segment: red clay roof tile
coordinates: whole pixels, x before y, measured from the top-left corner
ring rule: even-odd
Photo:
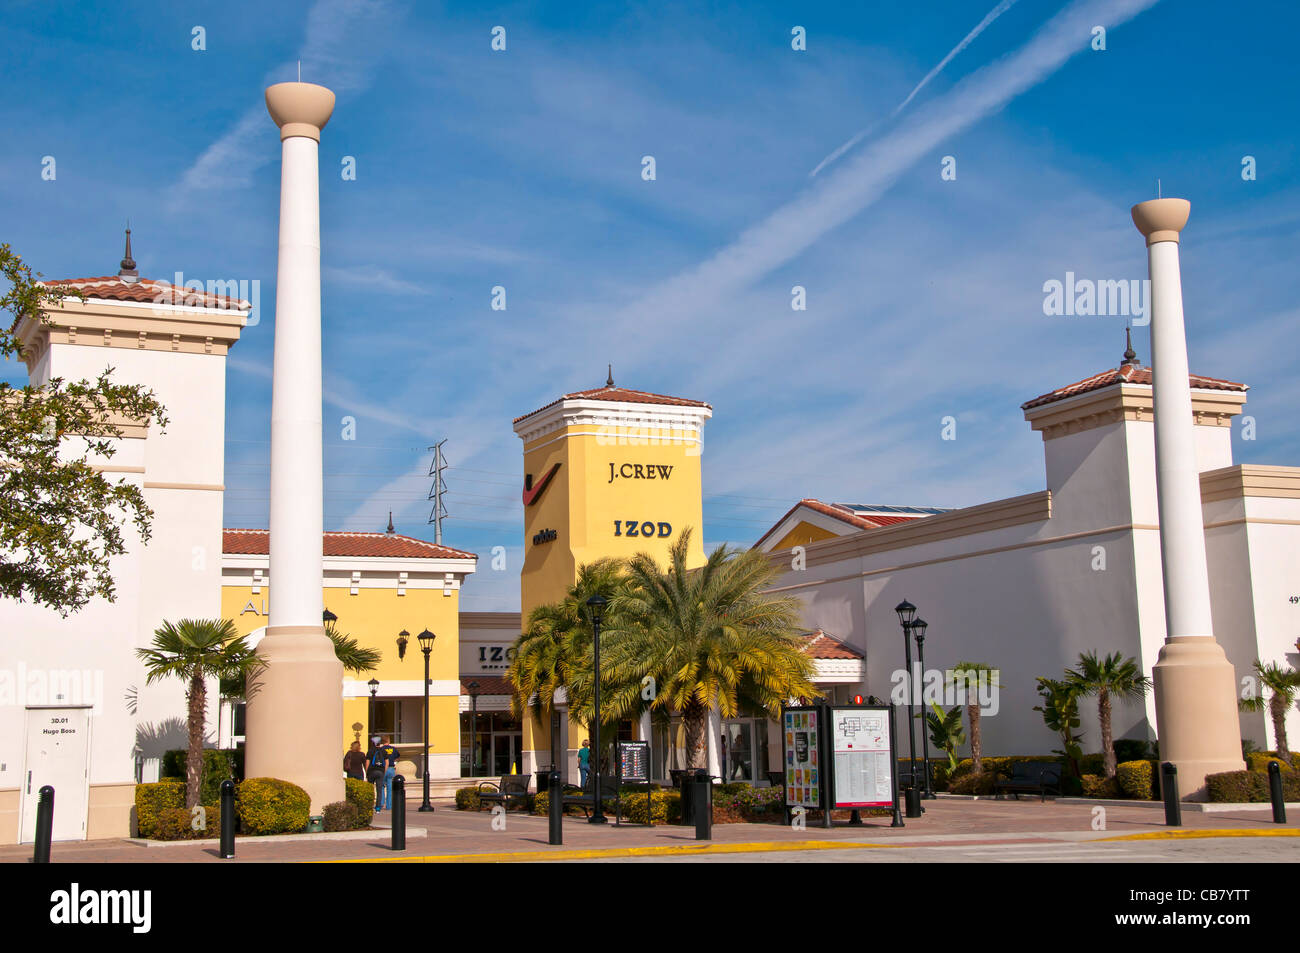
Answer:
[[[1110,369],[1042,395],[1022,404],[1022,411],[1121,383],[1152,385],[1152,369],[1144,366],[1126,364],[1118,368]],[[1192,388],[1245,392],[1248,388],[1246,384],[1190,374],[1189,383]]]
[[[603,386],[598,388],[566,394],[539,409],[516,418],[515,423],[567,400],[594,400],[616,402],[638,403],[711,408],[706,402],[657,394],[615,386]]]
[[[458,550],[403,535],[372,532],[326,532],[323,536],[323,556],[343,557],[420,558],[477,559],[476,554]],[[261,529],[228,529],[223,529],[223,554],[269,555],[269,531]]]

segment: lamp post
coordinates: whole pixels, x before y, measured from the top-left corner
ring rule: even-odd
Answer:
[[[903,629],[907,678],[906,695],[907,699],[909,747],[909,787],[915,787],[915,743],[913,727],[914,718],[913,703],[913,673],[911,657],[911,628],[917,611],[915,606],[905,600],[895,608]]]
[[[925,713],[924,700],[922,700],[922,710],[921,729],[923,748],[924,791],[923,797],[927,799],[934,799],[934,795],[931,789],[930,766],[929,762],[928,747],[927,717]],[[917,663],[923,678],[925,673],[923,649],[926,631],[929,625],[922,619],[916,619],[912,622],[911,629],[915,639],[917,648]]]
[[[327,608],[325,608],[322,614],[323,623],[331,623],[337,621],[338,617]]]
[[[409,642],[410,635],[408,631],[403,630],[399,632],[396,642],[398,650],[399,661],[404,660],[405,651]]]
[[[475,776],[476,728],[477,700],[480,685],[475,679],[466,686],[471,698],[471,722],[469,734],[469,745],[471,778]]]
[[[608,600],[597,593],[587,600],[587,604],[590,609],[593,627],[594,703],[593,735],[595,756],[593,798],[593,808],[589,823],[594,824],[606,824],[607,819],[603,813],[601,798],[601,757],[602,753],[600,733],[601,714],[600,695],[600,642],[599,637],[602,612]]]
[[[430,678],[430,658],[436,636],[426,628],[417,637],[424,659],[424,716],[423,739],[423,800],[418,812],[433,812],[434,808],[430,802],[429,751],[429,700]]]
[[[374,710],[376,694],[380,683],[377,679],[373,678],[367,683],[370,689],[370,698],[367,727],[368,736],[373,737],[374,731]]]

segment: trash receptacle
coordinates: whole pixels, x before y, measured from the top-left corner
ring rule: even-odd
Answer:
[[[692,773],[686,773],[681,777],[682,807],[681,824],[688,826],[695,824],[693,791],[696,784],[703,784],[709,788],[706,799],[710,814],[710,821],[712,814],[712,778],[705,769],[697,769]]]
[[[538,771],[537,778],[537,793],[545,792],[549,789],[550,775],[550,769]]]

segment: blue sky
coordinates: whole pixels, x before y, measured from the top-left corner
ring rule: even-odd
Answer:
[[[295,77],[333,87],[339,98],[321,146],[327,528],[383,530],[390,508],[400,531],[430,538],[426,447],[448,437],[447,543],[484,555],[505,545],[508,571],[492,572],[485,557],[463,595],[466,609],[515,609],[522,538],[520,447],[509,422],[564,392],[601,385],[609,361],[620,385],[710,401],[715,413],[704,434],[705,542],[750,544],[798,498],[964,506],[1042,488],[1042,446],[1017,409],[1025,399],[1119,363],[1124,318],[1043,315],[1043,283],[1071,272],[1095,279],[1146,278],[1145,250],[1127,209],[1162,190],[1193,202],[1181,252],[1192,370],[1249,383],[1257,440],[1233,439],[1237,462],[1300,465],[1296,343],[1300,202],[1294,48],[1300,13],[1292,3],[1260,2],[1248,14],[1193,0],[1018,0],[967,46],[895,117],[894,108],[995,7],[995,0],[909,4],[740,4],[454,5],[336,0],[297,3],[77,4],[45,2],[6,4],[0,178],[3,239],[49,278],[114,274],[128,216],[143,277],[260,280],[260,314],[228,359],[226,525],[266,526],[279,174],[279,142],[262,100],[265,85]],[[814,178],[811,170],[865,129],[873,131]],[[807,311],[791,311],[792,286],[807,288]],[[957,440],[941,440],[942,417],[956,417]],[[489,308],[495,285],[506,287],[507,310]],[[506,27],[506,51],[489,48],[495,25]],[[791,49],[792,27],[806,28],[807,50]],[[642,180],[642,156],[655,156],[657,179]],[[1092,50],[1092,25],[1106,27],[1106,49]],[[342,441],[342,417],[356,417],[356,440]],[[57,159],[57,180],[40,177],[45,155]],[[956,157],[956,179],[940,178],[943,156]],[[1256,157],[1257,179],[1242,180],[1245,155]],[[356,180],[340,176],[344,156],[356,158]],[[1149,358],[1146,329],[1135,329],[1135,348]],[[0,375],[20,384],[24,370],[10,362]],[[204,27],[206,50],[192,50],[193,27]]]

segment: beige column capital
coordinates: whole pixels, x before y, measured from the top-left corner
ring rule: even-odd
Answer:
[[[282,141],[295,136],[311,138],[319,143],[321,130],[330,119],[335,103],[335,94],[327,88],[314,84],[295,82],[273,84],[265,90],[266,105],[272,118],[280,128]]]
[[[1190,202],[1184,199],[1174,198],[1167,199],[1161,198],[1142,202],[1132,207],[1131,213],[1134,224],[1147,240],[1147,246],[1166,241],[1179,242],[1179,234],[1186,224],[1190,213]]]

